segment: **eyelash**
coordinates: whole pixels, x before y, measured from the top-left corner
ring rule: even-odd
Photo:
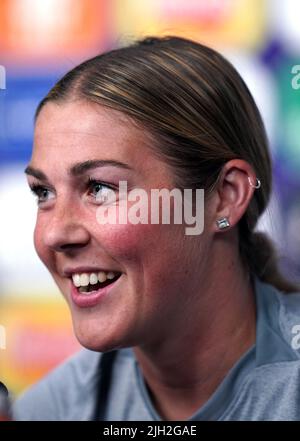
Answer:
[[[32,192],[37,198],[38,205],[39,204],[40,204],[44,202],[45,201],[41,201],[41,195],[40,193],[44,191],[50,191],[50,190],[43,186],[39,184],[32,184],[30,187],[30,188]]]
[[[41,193],[46,191],[50,193],[51,190],[39,184],[33,184],[29,186],[33,194],[37,197],[37,201],[38,205],[42,204],[47,201],[42,199]],[[107,189],[114,191],[116,190],[116,187],[110,184],[91,178],[89,178],[88,181],[87,186],[89,190],[93,189],[94,186],[99,185]],[[96,195],[92,197],[96,200]]]
[[[110,191],[115,191],[116,189],[116,187],[110,184],[108,184],[104,182],[91,178],[89,178],[88,182],[88,186],[90,189],[94,186],[99,185],[106,188],[107,189],[112,190]],[[96,197],[95,198],[96,200]]]

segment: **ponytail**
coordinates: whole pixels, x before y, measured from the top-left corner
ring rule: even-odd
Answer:
[[[300,291],[300,287],[295,283],[288,281],[281,272],[279,266],[279,256],[277,251],[273,242],[267,234],[260,232],[252,232],[243,237],[240,238],[240,246],[242,255],[251,273],[256,275],[261,280],[272,285],[279,290],[286,293],[291,293]]]

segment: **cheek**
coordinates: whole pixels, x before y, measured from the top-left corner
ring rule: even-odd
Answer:
[[[46,266],[49,266],[49,253],[46,248],[43,241],[46,225],[43,225],[43,223],[37,219],[34,231],[33,242],[34,240],[34,246],[37,253],[39,257]]]
[[[94,218],[89,220],[89,225],[93,224],[93,234],[97,239],[99,244],[101,243],[107,252],[118,260],[135,261],[147,259],[147,256],[153,255],[156,248],[165,244],[167,249],[172,241],[169,240],[172,235],[174,240],[174,229],[171,225],[153,224],[149,221],[150,206],[147,207],[148,216],[141,216],[137,215],[139,219],[143,218],[144,221],[148,221],[148,223],[134,223],[130,222],[130,218],[132,206],[130,203],[125,207],[120,203],[115,212],[115,207],[108,208],[102,207],[96,211],[96,223]],[[141,210],[137,210],[140,215]],[[134,217],[134,222],[138,219]]]
[[[176,267],[178,273],[178,266],[183,263],[185,250],[181,241],[178,229],[173,226],[165,225],[137,224],[138,225],[127,224],[125,225],[108,225],[102,228],[101,234],[98,233],[98,243],[102,245],[106,253],[122,266],[125,272],[131,271],[131,274],[136,276],[144,274],[144,277],[153,279],[165,277],[174,272],[174,267]]]
[[[125,225],[109,225],[102,227],[101,232],[95,232],[94,235],[103,246],[107,253],[120,262],[120,263],[130,261],[139,261],[148,251],[151,237],[155,234],[153,231],[153,226],[140,224],[136,225],[127,224]]]

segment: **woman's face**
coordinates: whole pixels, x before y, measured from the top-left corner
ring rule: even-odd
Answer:
[[[109,223],[100,222],[96,212],[110,192],[109,187],[114,188],[117,199],[111,206],[116,208],[117,212],[122,210],[117,191],[120,181],[126,181],[129,192],[134,188],[144,189],[149,196],[151,189],[174,188],[172,170],[150,150],[151,137],[134,125],[121,113],[81,101],[59,103],[48,103],[42,110],[36,122],[33,153],[27,173],[29,185],[36,186],[39,202],[34,238],[37,253],[52,275],[70,307],[75,332],[81,344],[93,350],[106,351],[114,348],[150,344],[174,334],[180,325],[191,319],[189,315],[193,306],[193,297],[198,296],[201,277],[205,273],[211,238],[211,234],[205,232],[199,236],[186,236],[184,225],[173,224]],[[88,284],[89,288],[75,287]],[[134,202],[128,202],[127,211]]]

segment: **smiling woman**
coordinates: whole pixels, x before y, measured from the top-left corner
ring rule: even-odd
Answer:
[[[65,75],[41,102],[37,110],[32,158],[26,170],[29,185],[37,197],[38,209],[34,238],[37,253],[55,280],[70,309],[75,334],[85,349],[62,365],[23,395],[14,405],[14,418],[22,420],[225,420],[300,419],[298,381],[300,370],[299,352],[291,346],[292,330],[299,320],[300,300],[297,289],[279,273],[271,240],[254,229],[270,198],[272,170],[264,127],[258,110],[244,82],[230,63],[212,49],[191,41],[174,37],[145,39],[130,46],[105,53],[83,63]],[[176,195],[183,196],[180,203],[196,211],[195,222],[203,214],[203,225],[198,234],[186,234],[187,218],[157,216],[148,198],[154,190],[169,197],[159,199],[161,210],[168,203],[171,212],[176,206]],[[197,199],[184,197],[186,191],[204,190],[204,212],[197,213]],[[132,194],[141,198],[138,210],[147,207],[147,216],[139,219]],[[107,215],[109,222],[99,221],[99,209]],[[135,222],[128,214],[136,210]],[[125,182],[127,192],[120,191]],[[119,217],[110,217],[113,211]]]

